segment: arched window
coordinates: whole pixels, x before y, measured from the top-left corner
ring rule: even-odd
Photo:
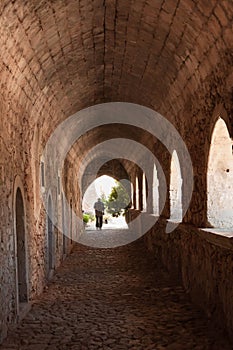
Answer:
[[[174,222],[181,222],[182,220],[182,181],[180,165],[177,153],[176,151],[173,151],[171,162],[171,166],[170,187],[170,220]]]
[[[207,190],[208,220],[211,225],[215,227],[223,227],[221,228],[233,227],[233,142],[229,135],[229,133],[226,124],[223,119],[219,118],[215,126],[212,136],[208,162],[207,183]]]
[[[152,192],[153,194],[153,213],[157,216],[159,216],[159,183],[157,169],[155,164],[154,163],[153,174]]]
[[[143,173],[142,186],[142,193],[143,207],[143,211],[147,211],[147,193],[146,178],[145,173]]]
[[[139,204],[139,181],[137,176],[136,178],[136,184],[135,188],[136,196],[136,208],[138,211],[140,207]]]
[[[131,209],[135,208],[134,207],[134,187],[132,181],[131,183]]]

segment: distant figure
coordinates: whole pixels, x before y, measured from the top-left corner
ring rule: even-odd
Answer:
[[[104,210],[104,205],[100,198],[99,197],[97,203],[96,201],[94,205],[96,220],[96,229],[102,229],[103,220]]]

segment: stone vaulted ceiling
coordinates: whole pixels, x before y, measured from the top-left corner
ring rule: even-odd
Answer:
[[[125,101],[143,104],[165,113],[182,96],[183,101],[191,91],[195,91],[201,82],[222,59],[232,46],[231,36],[233,7],[231,1],[205,0],[200,1],[186,0],[54,0],[11,0],[2,0],[0,7],[0,49],[2,65],[1,84],[6,99],[17,100],[25,112],[36,122],[40,122],[48,129],[57,121],[63,119],[83,108],[98,103],[112,101]]]

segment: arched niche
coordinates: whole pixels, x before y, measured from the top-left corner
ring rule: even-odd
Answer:
[[[220,117],[215,124],[212,135],[210,148],[208,161],[207,178],[207,214],[209,223],[213,226],[223,228],[233,227],[233,142],[229,135],[228,129],[225,121]]]

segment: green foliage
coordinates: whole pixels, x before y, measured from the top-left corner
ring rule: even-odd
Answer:
[[[90,215],[88,214],[83,214],[83,221],[86,225],[88,223],[90,219]]]
[[[130,203],[130,198],[126,190],[121,184],[120,182],[116,182],[116,186],[113,187],[111,192],[107,200],[105,199],[104,201],[105,207],[108,213],[110,213],[112,216],[117,217],[121,215],[122,214],[124,215],[128,207],[129,209]]]
[[[85,215],[88,215],[89,217],[89,223],[91,220],[91,222],[95,220],[95,215],[91,212],[85,212],[84,216]]]

